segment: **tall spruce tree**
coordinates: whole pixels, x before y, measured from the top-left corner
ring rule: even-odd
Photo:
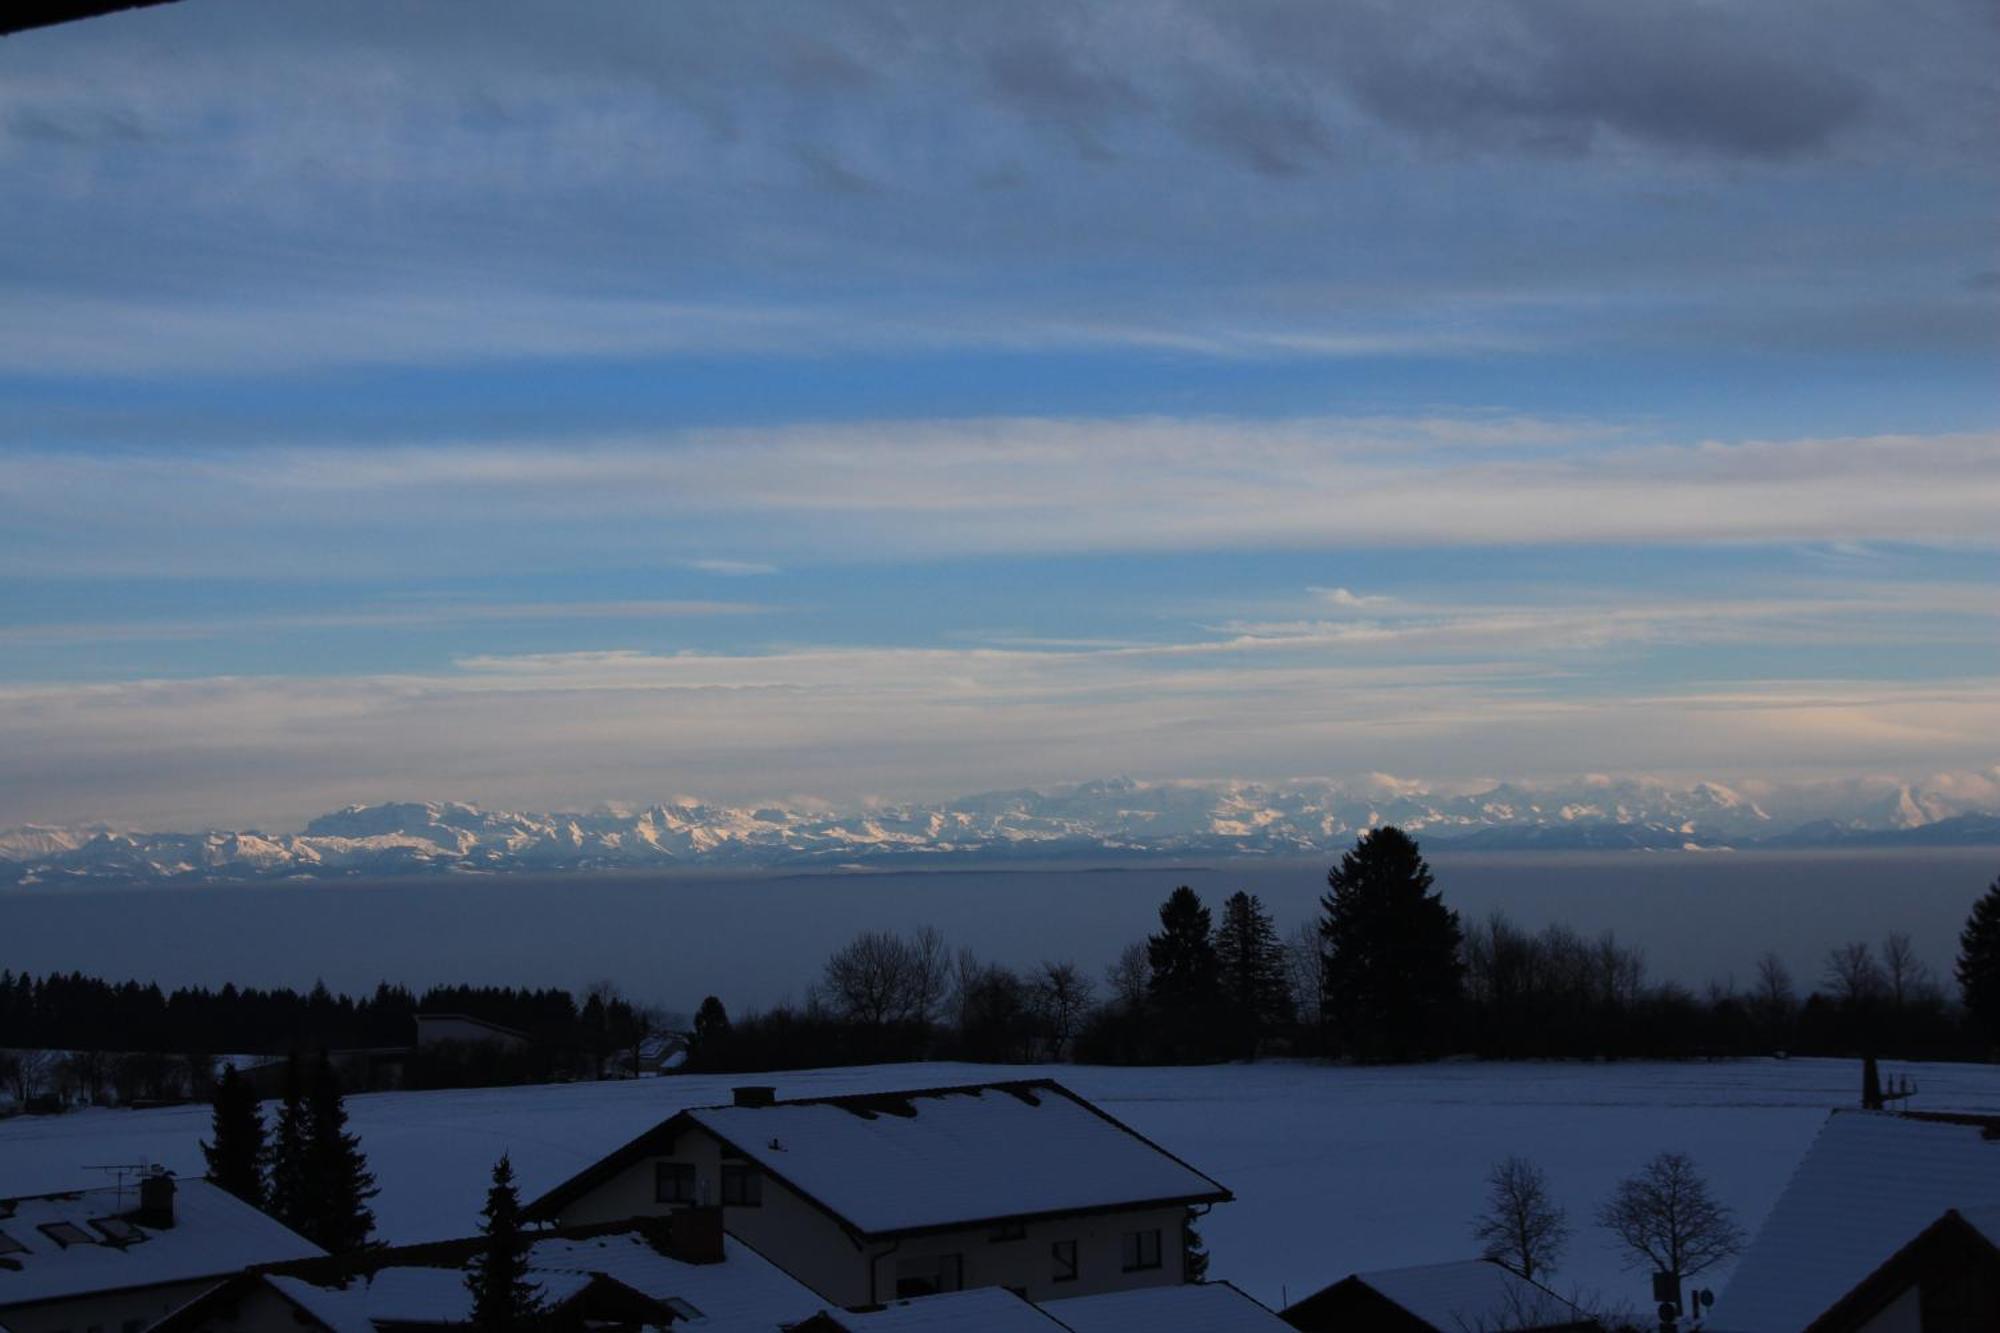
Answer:
[[[373,1230],[374,1218],[365,1203],[378,1192],[361,1150],[358,1137],[346,1130],[346,1114],[337,1072],[323,1051],[314,1072],[308,1101],[305,1184],[307,1192],[304,1204],[308,1226],[297,1229],[329,1252],[342,1253],[363,1248]]]
[[[465,1282],[473,1297],[472,1326],[484,1333],[518,1333],[532,1326],[539,1312],[541,1288],[527,1278],[527,1246],[520,1229],[520,1203],[509,1156],[503,1153],[492,1170],[492,1181],[482,1215],[485,1246],[469,1267]]]
[[[1363,835],[1328,874],[1329,891],[1322,899],[1321,934],[1325,949],[1324,1008],[1329,1048],[1362,1059],[1416,1059],[1443,1051],[1463,986],[1462,934],[1457,914],[1445,906],[1416,842],[1396,827],[1382,827]]]
[[[1273,921],[1257,896],[1239,890],[1225,901],[1214,938],[1223,1011],[1232,1052],[1254,1060],[1264,1035],[1289,1020],[1291,1007],[1283,950]]]
[[[1160,1036],[1171,1059],[1207,1059],[1215,1055],[1221,1023],[1219,973],[1210,912],[1190,886],[1179,886],[1169,896],[1160,909],[1161,931],[1147,939],[1148,998],[1164,1024]]]
[[[1975,904],[1962,931],[1956,973],[1966,1007],[1977,1030],[1989,1044],[2000,1044],[2000,878],[1996,878],[1990,888]]]
[[[304,1075],[299,1054],[295,1050],[288,1058],[272,1148],[267,1208],[271,1215],[299,1234],[309,1234],[312,1195],[308,1178],[309,1114],[305,1096]]]
[[[212,1127],[213,1141],[201,1143],[209,1178],[221,1188],[259,1209],[267,1206],[266,1147],[263,1122],[256,1093],[231,1064],[214,1090]]]

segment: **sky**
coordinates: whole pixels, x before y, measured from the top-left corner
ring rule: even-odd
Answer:
[[[1448,784],[1615,774],[1789,782],[1995,772],[2000,736],[2000,12],[1984,0],[1420,0],[1015,3],[189,0],[0,40],[0,821],[287,827],[344,802],[435,797],[544,808],[693,795],[728,801],[909,799],[1082,779],[1400,775]]]

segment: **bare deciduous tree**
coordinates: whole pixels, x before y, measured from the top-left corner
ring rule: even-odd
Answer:
[[[1649,1161],[1640,1172],[1622,1181],[1597,1212],[1599,1225],[1610,1231],[1634,1263],[1652,1264],[1653,1269],[1686,1278],[1738,1253],[1744,1239],[1728,1208],[1715,1199],[1690,1158],[1681,1152],[1663,1152]]]
[[[1060,1059],[1092,1000],[1095,985],[1073,963],[1044,961],[1034,974],[1032,999],[1038,1019],[1048,1038],[1050,1056]]]
[[[926,1020],[942,993],[946,971],[941,942],[933,955],[921,941],[914,943],[889,930],[862,932],[828,959],[823,976],[826,1002],[845,1019],[867,1026],[880,1027]]]
[[[1128,945],[1107,969],[1106,980],[1115,1002],[1129,1013],[1143,1008],[1147,998],[1151,968],[1145,943],[1136,942]]]
[[[1307,920],[1299,924],[1284,945],[1284,958],[1294,1011],[1302,1022],[1316,1022],[1322,1012],[1324,991],[1324,947],[1317,921]]]
[[[1884,940],[1879,950],[1880,970],[1884,991],[1891,1005],[1899,1011],[1909,1004],[1922,1002],[1936,989],[1932,969],[1917,956],[1910,935],[1902,932],[1892,932]]]
[[[1882,997],[1886,989],[1886,983],[1872,951],[1865,942],[1855,941],[1829,951],[1824,970],[1824,980],[1833,998],[1844,1005],[1852,1006],[1872,1002]]]
[[[1488,1192],[1486,1208],[1474,1221],[1474,1234],[1482,1243],[1482,1256],[1530,1279],[1552,1273],[1566,1244],[1569,1228],[1564,1210],[1549,1197],[1545,1175],[1533,1160],[1514,1154],[1494,1164],[1487,1176]]]

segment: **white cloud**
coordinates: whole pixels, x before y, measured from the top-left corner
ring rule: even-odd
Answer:
[[[15,451],[0,474],[0,508],[34,516],[42,538],[0,547],[0,567],[22,571],[187,565],[217,573],[241,568],[243,542],[281,569],[288,558],[317,566],[328,548],[401,571],[447,556],[471,567],[504,567],[514,552],[703,560],[698,544],[740,540],[750,519],[761,549],[735,558],[745,564],[929,555],[1182,549],[1791,542],[1993,543],[2000,504],[2000,436],[1989,433],[1606,445],[1619,431],[1533,418],[1470,417],[1462,419],[981,419],[690,431],[642,439],[206,450],[172,456]]]
[[[1347,643],[1241,639],[1087,650],[816,648],[759,654],[592,652],[474,656],[447,672],[329,679],[239,678],[0,688],[0,824],[36,819],[288,825],[325,806],[397,795],[451,796],[543,808],[642,798],[677,790],[742,801],[806,791],[845,801],[870,792],[906,798],[1069,779],[1116,769],[1155,777],[1402,771],[1460,783],[1498,773],[1525,779],[1599,770],[1707,776],[1985,768],[2000,730],[2000,677],[1910,682],[1786,680],[1576,691],[1560,657],[1520,640],[1430,661],[1356,651]]]

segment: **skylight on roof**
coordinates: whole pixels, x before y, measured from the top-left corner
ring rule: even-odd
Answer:
[[[146,1233],[125,1219],[116,1217],[93,1219],[91,1225],[104,1235],[109,1242],[119,1245],[127,1245],[139,1243],[147,1239]]]
[[[3,1231],[0,1231],[0,1255],[4,1255],[27,1252],[28,1247]]]
[[[72,1222],[60,1221],[41,1225],[37,1228],[64,1249],[77,1245],[85,1245],[98,1243],[91,1234]]]
[[[682,1298],[670,1296],[665,1298],[662,1302],[666,1307],[680,1317],[691,1320],[701,1319],[703,1317],[700,1310]]]

